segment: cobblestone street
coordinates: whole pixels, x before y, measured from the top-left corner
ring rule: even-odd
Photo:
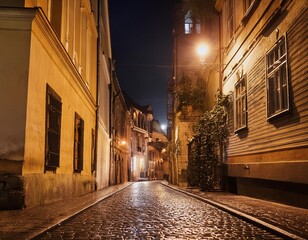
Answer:
[[[38,239],[281,239],[272,234],[249,223],[243,221],[210,205],[165,187],[158,182],[140,182],[134,184],[127,188],[93,206],[70,220],[38,237]]]

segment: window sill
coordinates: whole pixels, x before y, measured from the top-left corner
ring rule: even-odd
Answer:
[[[248,128],[247,126],[242,126],[244,127],[241,127],[235,130],[234,133],[236,135],[249,129]]]
[[[50,166],[45,166],[45,168],[44,172],[46,173],[47,172],[51,172],[56,173],[56,171],[58,167],[59,166],[52,166],[48,165]]]
[[[276,113],[272,115],[267,117],[267,121],[270,122],[285,116],[286,115],[290,112],[290,109],[289,108],[282,111]]]

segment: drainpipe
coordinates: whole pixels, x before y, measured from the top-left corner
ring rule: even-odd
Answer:
[[[100,35],[98,34],[97,43],[97,64],[96,75],[97,73],[96,79],[97,77],[96,82],[97,86],[96,87],[96,113],[95,132],[95,151],[94,155],[95,175],[94,173],[95,181],[95,192],[97,189],[97,182],[96,178],[97,174],[96,175],[97,166],[97,162],[98,140],[98,136],[99,118],[99,75],[100,58],[99,57],[100,41],[99,37]],[[99,33],[100,29],[100,24],[99,26],[100,19],[99,0],[97,2],[97,32]]]
[[[109,65],[110,71],[109,75],[110,77],[110,84],[108,85],[109,93],[109,130],[110,146],[109,163],[109,181],[108,185],[111,186],[112,169],[111,167],[113,159],[113,147],[112,130],[112,110],[113,106],[112,101],[112,94],[113,96],[112,88],[113,72],[112,62],[110,58]]]
[[[222,56],[222,42],[221,37],[222,35],[221,30],[222,32],[221,21],[221,15],[219,12],[219,67],[220,65],[219,70],[219,90],[222,94],[222,73],[223,69]]]

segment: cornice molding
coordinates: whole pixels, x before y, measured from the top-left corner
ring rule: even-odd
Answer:
[[[34,19],[36,12],[34,9],[24,8],[5,8],[1,7],[0,10],[0,28],[9,29],[30,30],[32,25],[32,20]]]

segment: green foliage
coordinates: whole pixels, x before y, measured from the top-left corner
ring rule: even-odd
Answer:
[[[171,142],[168,143],[167,148],[167,152],[168,152],[172,155],[179,155],[180,153],[180,142],[178,139],[175,143]]]
[[[192,106],[194,110],[203,110],[204,108],[205,91],[202,87],[202,84],[195,84],[193,83],[191,78],[187,75],[183,75],[180,81],[178,94],[179,104],[178,109],[181,111],[183,106],[191,105]]]
[[[229,95],[222,95],[219,91],[216,96],[216,103],[214,107],[211,111],[206,111],[195,126],[195,134],[194,138],[190,144],[190,148],[188,164],[188,182],[190,186],[197,186],[204,190],[212,190],[215,184],[215,170],[220,163],[219,158],[219,152],[222,146],[224,146],[227,140],[227,134],[228,134],[226,121],[227,113],[227,109],[229,105]]]

